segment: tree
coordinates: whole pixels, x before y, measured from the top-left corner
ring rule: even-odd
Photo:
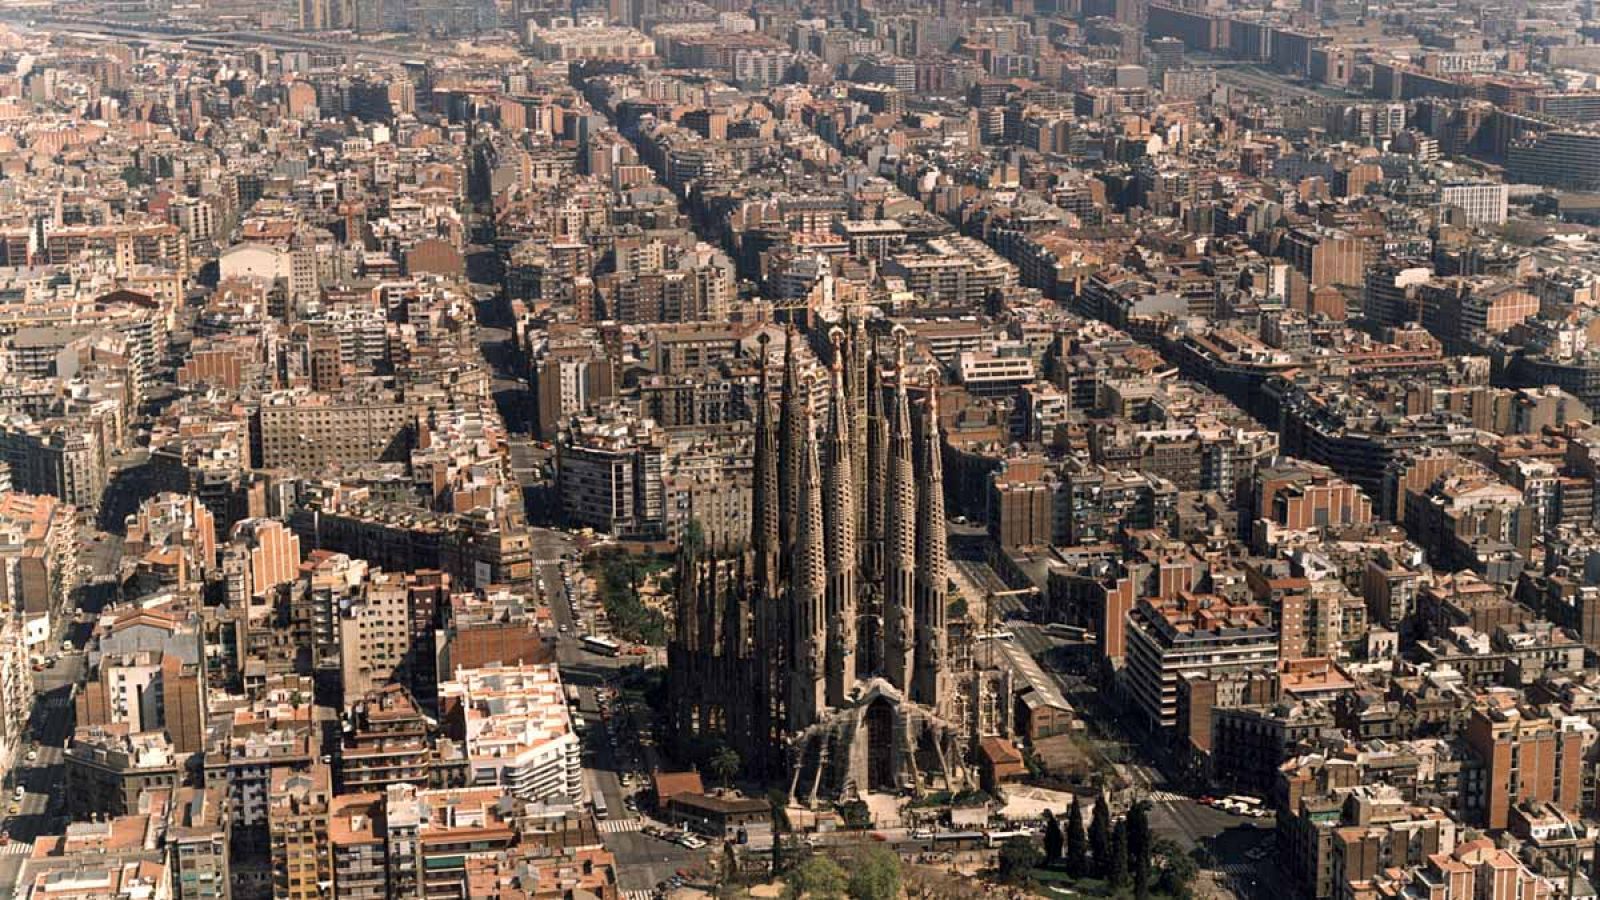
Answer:
[[[1000,878],[1004,881],[1013,884],[1019,884],[1027,881],[1033,869],[1037,868],[1043,860],[1043,853],[1035,840],[1027,835],[1017,835],[1006,840],[1000,848],[998,861]]]
[[[1093,858],[1093,874],[1101,878],[1109,877],[1111,866],[1111,817],[1108,805],[1103,794],[1095,802],[1088,834],[1089,848]]]
[[[1129,870],[1127,824],[1125,819],[1117,822],[1111,832],[1109,855],[1109,864],[1105,878],[1115,890],[1128,886]]]
[[[730,841],[724,841],[721,880],[723,887],[732,885],[738,880],[739,870],[738,861],[734,843]]]
[[[1157,891],[1175,898],[1186,898],[1192,895],[1191,885],[1198,876],[1200,866],[1195,859],[1174,842],[1167,840],[1154,842],[1152,853],[1163,861],[1156,883]]]
[[[1044,857],[1045,865],[1054,865],[1061,861],[1061,844],[1067,839],[1061,832],[1061,820],[1057,818],[1055,813],[1045,809],[1044,820]]]
[[[1148,817],[1148,807],[1146,802],[1141,800],[1135,803],[1125,820],[1127,833],[1128,858],[1132,872],[1135,894],[1138,900],[1144,900],[1148,897],[1151,878],[1151,835]]]
[[[784,835],[789,829],[789,821],[787,813],[787,798],[783,791],[774,788],[768,795],[773,825],[772,864],[772,873],[775,878],[784,871],[786,860],[784,853]]]
[[[703,550],[705,546],[705,537],[704,526],[698,518],[692,518],[685,528],[681,544],[687,548],[697,551]]]
[[[1087,857],[1088,847],[1088,838],[1086,834],[1081,807],[1074,798],[1072,802],[1065,834],[1065,865],[1067,873],[1075,877],[1083,877],[1090,873]]]
[[[848,895],[855,900],[894,900],[899,896],[902,879],[901,865],[898,855],[883,847],[870,847],[854,859],[847,886]]]
[[[847,878],[842,868],[830,859],[820,855],[813,855],[790,871],[785,877],[784,900],[839,900],[846,896]]]
[[[740,757],[736,750],[726,745],[721,745],[712,754],[708,764],[714,777],[725,787],[729,786],[734,776],[739,772],[742,762]]]

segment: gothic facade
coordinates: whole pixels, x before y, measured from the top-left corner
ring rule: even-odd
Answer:
[[[780,395],[772,398],[766,374],[766,341],[756,413],[751,535],[741,548],[684,548],[676,581],[676,624],[668,649],[669,698],[679,733],[714,737],[734,747],[752,771],[788,788],[792,801],[808,804],[854,798],[866,793],[960,788],[972,780],[965,759],[978,732],[1009,731],[1004,678],[953,666],[947,615],[948,568],[936,375],[928,380],[915,427],[903,342],[897,340],[891,372],[859,323],[833,330],[826,385],[801,377],[794,350],[795,332],[787,333]]]

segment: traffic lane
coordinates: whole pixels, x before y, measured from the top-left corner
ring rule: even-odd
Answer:
[[[1189,798],[1152,801],[1151,820],[1152,832],[1176,840],[1187,849],[1203,847],[1221,862],[1244,862],[1246,853],[1262,842],[1271,838],[1275,825],[1271,819],[1257,819],[1235,816],[1201,804]]]
[[[587,773],[592,787],[601,793],[609,815],[616,818],[631,818],[624,806],[624,796],[619,777],[621,762],[618,752],[619,734],[612,725],[617,717],[609,715],[605,716],[596,715],[589,719],[590,723],[586,730],[594,760]],[[596,708],[600,705],[594,695],[597,688],[590,686],[579,687],[582,705],[586,708]]]
[[[616,857],[619,889],[623,891],[637,891],[650,890],[680,872],[703,865],[713,849],[720,851],[720,842],[708,841],[708,847],[698,851],[691,851],[679,845],[635,831],[603,833],[604,844]]]
[[[23,791],[19,797],[15,787],[5,799],[7,813],[3,827],[14,841],[31,841],[39,835],[57,833],[58,821],[64,809],[64,796],[61,790],[65,774],[61,761],[60,748],[41,748],[38,759],[32,763],[21,761],[14,771],[13,783]]]

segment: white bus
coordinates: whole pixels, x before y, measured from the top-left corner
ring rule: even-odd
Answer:
[[[1257,798],[1243,795],[1232,795],[1223,799],[1218,805],[1239,815],[1255,818],[1264,818],[1270,815],[1262,800]]]
[[[619,655],[621,651],[620,645],[608,638],[597,635],[588,635],[583,638],[582,645],[585,649],[601,655],[615,657]]]

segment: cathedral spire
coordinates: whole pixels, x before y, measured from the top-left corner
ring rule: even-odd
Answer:
[[[794,734],[819,721],[825,691],[823,683],[825,611],[828,578],[821,476],[813,415],[808,405],[802,410],[803,419],[797,448],[799,492],[797,498],[790,584],[790,611],[792,626],[792,653],[787,714],[789,733]]]
[[[917,503],[908,400],[904,333],[896,333],[896,383],[889,416],[884,535],[884,676],[901,691],[909,690],[913,673],[913,607],[915,595],[916,537],[916,515]]]
[[[857,668],[866,672],[880,672],[883,665],[882,590],[888,434],[885,415],[882,358],[875,335],[871,340],[865,379],[866,422],[862,441],[865,450],[863,468],[856,473],[865,488],[865,509],[861,559],[858,579],[864,588],[865,602],[861,611],[859,634],[861,653]]]
[[[751,547],[754,569],[752,600],[754,607],[754,689],[758,694],[753,727],[757,734],[770,742],[782,720],[784,666],[787,658],[786,641],[788,632],[779,580],[782,552],[780,525],[780,492],[776,440],[771,413],[772,400],[768,370],[770,336],[763,332],[757,338],[760,349],[760,366],[756,407]]]
[[[867,394],[868,340],[862,313],[847,316],[848,329],[845,335],[846,358],[845,383],[849,400],[848,408],[850,413],[851,472],[855,482],[856,534],[863,535],[866,529],[866,484],[863,476],[866,471],[868,405]]]
[[[850,431],[850,400],[844,382],[844,333],[837,328],[829,334],[834,346],[829,429],[825,444],[824,477],[824,505],[827,563],[826,624],[827,635],[825,664],[827,701],[830,706],[842,706],[856,682],[856,605],[857,535],[855,481],[853,474],[853,448]]]
[[[801,396],[795,347],[798,337],[792,322],[786,328],[782,386],[780,400],[778,477],[779,481],[779,528],[781,545],[787,548],[795,538],[795,510],[800,486],[798,454],[806,398]],[[779,555],[781,564],[788,565],[787,553]]]
[[[760,364],[755,419],[751,544],[755,557],[755,573],[758,590],[765,599],[777,596],[778,572],[778,559],[781,555],[780,511],[778,461],[775,457],[775,443],[770,411],[771,403],[768,373],[768,354],[769,334],[761,333],[757,339],[760,349]]]
[[[917,521],[915,630],[916,634],[915,665],[912,695],[914,700],[943,713],[949,701],[947,602],[947,538],[945,525],[938,397],[939,375],[938,367],[930,366],[926,415],[920,441]]]

